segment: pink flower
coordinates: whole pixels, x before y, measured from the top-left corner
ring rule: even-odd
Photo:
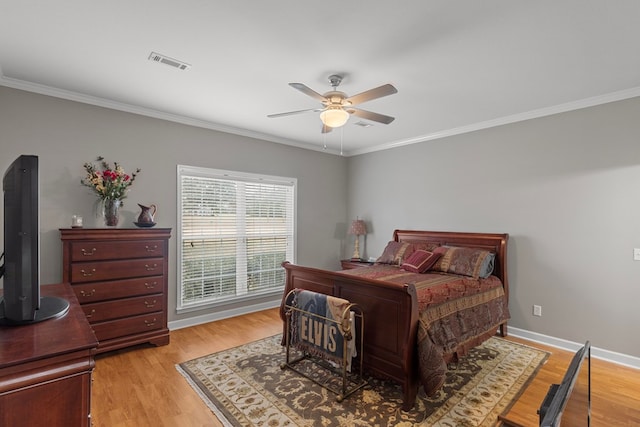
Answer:
[[[88,175],[81,180],[81,184],[90,188],[103,200],[121,200],[125,198],[130,187],[133,183],[141,169],[137,168],[132,174],[126,174],[121,165],[115,161],[112,165],[106,162],[103,157],[99,156],[97,160],[100,164],[97,166],[89,162],[84,163],[84,168]]]

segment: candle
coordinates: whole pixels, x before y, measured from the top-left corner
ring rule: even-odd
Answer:
[[[72,228],[82,228],[83,226],[83,217],[79,215],[73,215],[72,218]]]

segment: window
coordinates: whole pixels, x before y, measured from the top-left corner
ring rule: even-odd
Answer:
[[[295,262],[295,223],[294,218],[296,186],[296,179],[240,173],[178,165],[178,200],[179,204],[178,219],[180,241],[179,250],[178,311],[272,293],[282,293],[284,286],[284,270],[280,264],[286,260]]]

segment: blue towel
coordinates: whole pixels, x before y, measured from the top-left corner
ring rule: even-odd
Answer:
[[[344,353],[345,340],[344,333],[350,329],[349,301],[339,298],[300,289],[296,289],[286,304],[303,311],[292,310],[290,343],[295,347],[308,352],[313,355],[334,361],[342,361]],[[352,339],[350,334],[347,339]]]

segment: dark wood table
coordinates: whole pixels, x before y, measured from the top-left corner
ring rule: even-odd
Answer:
[[[82,426],[86,427],[91,425],[90,405],[91,401],[91,375],[95,365],[94,356],[98,342],[69,284],[41,285],[41,296],[53,296],[66,299],[70,304],[69,311],[63,316],[28,325],[16,326],[0,326],[0,426],[38,426],[63,427]]]

